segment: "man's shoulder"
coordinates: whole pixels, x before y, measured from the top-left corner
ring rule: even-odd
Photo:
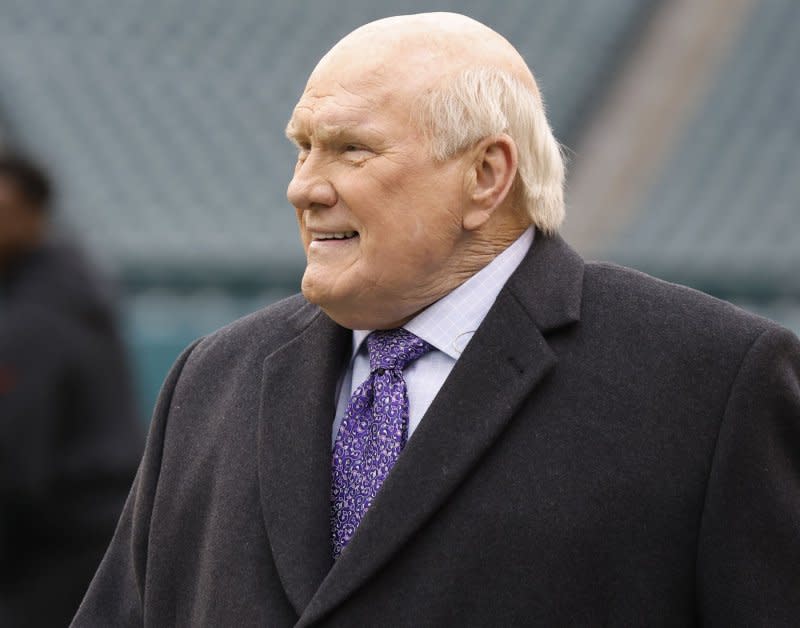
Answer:
[[[679,337],[687,340],[706,338],[726,339],[726,343],[749,343],[766,331],[786,332],[777,323],[695,289],[656,278],[636,270],[608,262],[587,262],[584,271],[583,311],[589,317],[613,317],[618,324],[648,328],[652,334]]]
[[[268,347],[272,345],[279,346],[290,340],[313,322],[316,317],[322,314],[322,310],[305,300],[302,294],[295,294],[291,296],[266,306],[230,323],[210,334],[204,340],[205,345],[221,344],[246,345],[257,344]]]
[[[305,300],[302,295],[296,294],[274,303],[234,321],[196,341],[191,347],[188,363],[196,366],[201,363],[207,366],[240,364],[256,359],[261,360],[303,332],[318,316],[323,315],[319,308]]]

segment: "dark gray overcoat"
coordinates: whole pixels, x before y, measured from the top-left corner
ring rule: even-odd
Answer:
[[[800,343],[788,330],[709,297],[617,266],[584,262],[559,238],[538,236],[530,253],[506,285],[403,452],[345,553],[333,564],[329,538],[329,467],[334,399],[352,335],[297,295],[224,328],[186,351],[168,376],[155,414],[144,459],[114,539],[73,626],[353,626],[798,626],[800,617]]]

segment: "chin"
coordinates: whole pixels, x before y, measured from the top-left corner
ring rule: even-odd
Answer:
[[[320,307],[326,314],[339,324],[343,324],[340,320],[340,316],[334,314],[341,311],[337,305],[341,302],[331,291],[324,282],[320,282],[305,274],[301,283],[301,291],[305,299],[309,302]]]
[[[301,291],[306,300],[313,304],[322,306],[323,299],[320,290],[314,281],[308,278],[307,274],[305,274],[301,282]]]

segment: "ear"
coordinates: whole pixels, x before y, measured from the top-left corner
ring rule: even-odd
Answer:
[[[476,146],[472,163],[471,184],[468,199],[468,203],[463,216],[463,227],[468,230],[476,230],[486,223],[508,197],[517,173],[518,155],[515,143],[506,133],[484,139]]]

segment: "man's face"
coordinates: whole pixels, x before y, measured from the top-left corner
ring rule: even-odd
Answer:
[[[353,329],[397,326],[458,285],[456,250],[463,236],[462,215],[465,169],[463,160],[433,161],[422,135],[410,124],[411,105],[418,91],[397,76],[344,63],[315,72],[294,111],[286,133],[298,144],[299,157],[286,195],[295,208],[308,263],[301,286],[307,299],[320,305],[337,322]]]

